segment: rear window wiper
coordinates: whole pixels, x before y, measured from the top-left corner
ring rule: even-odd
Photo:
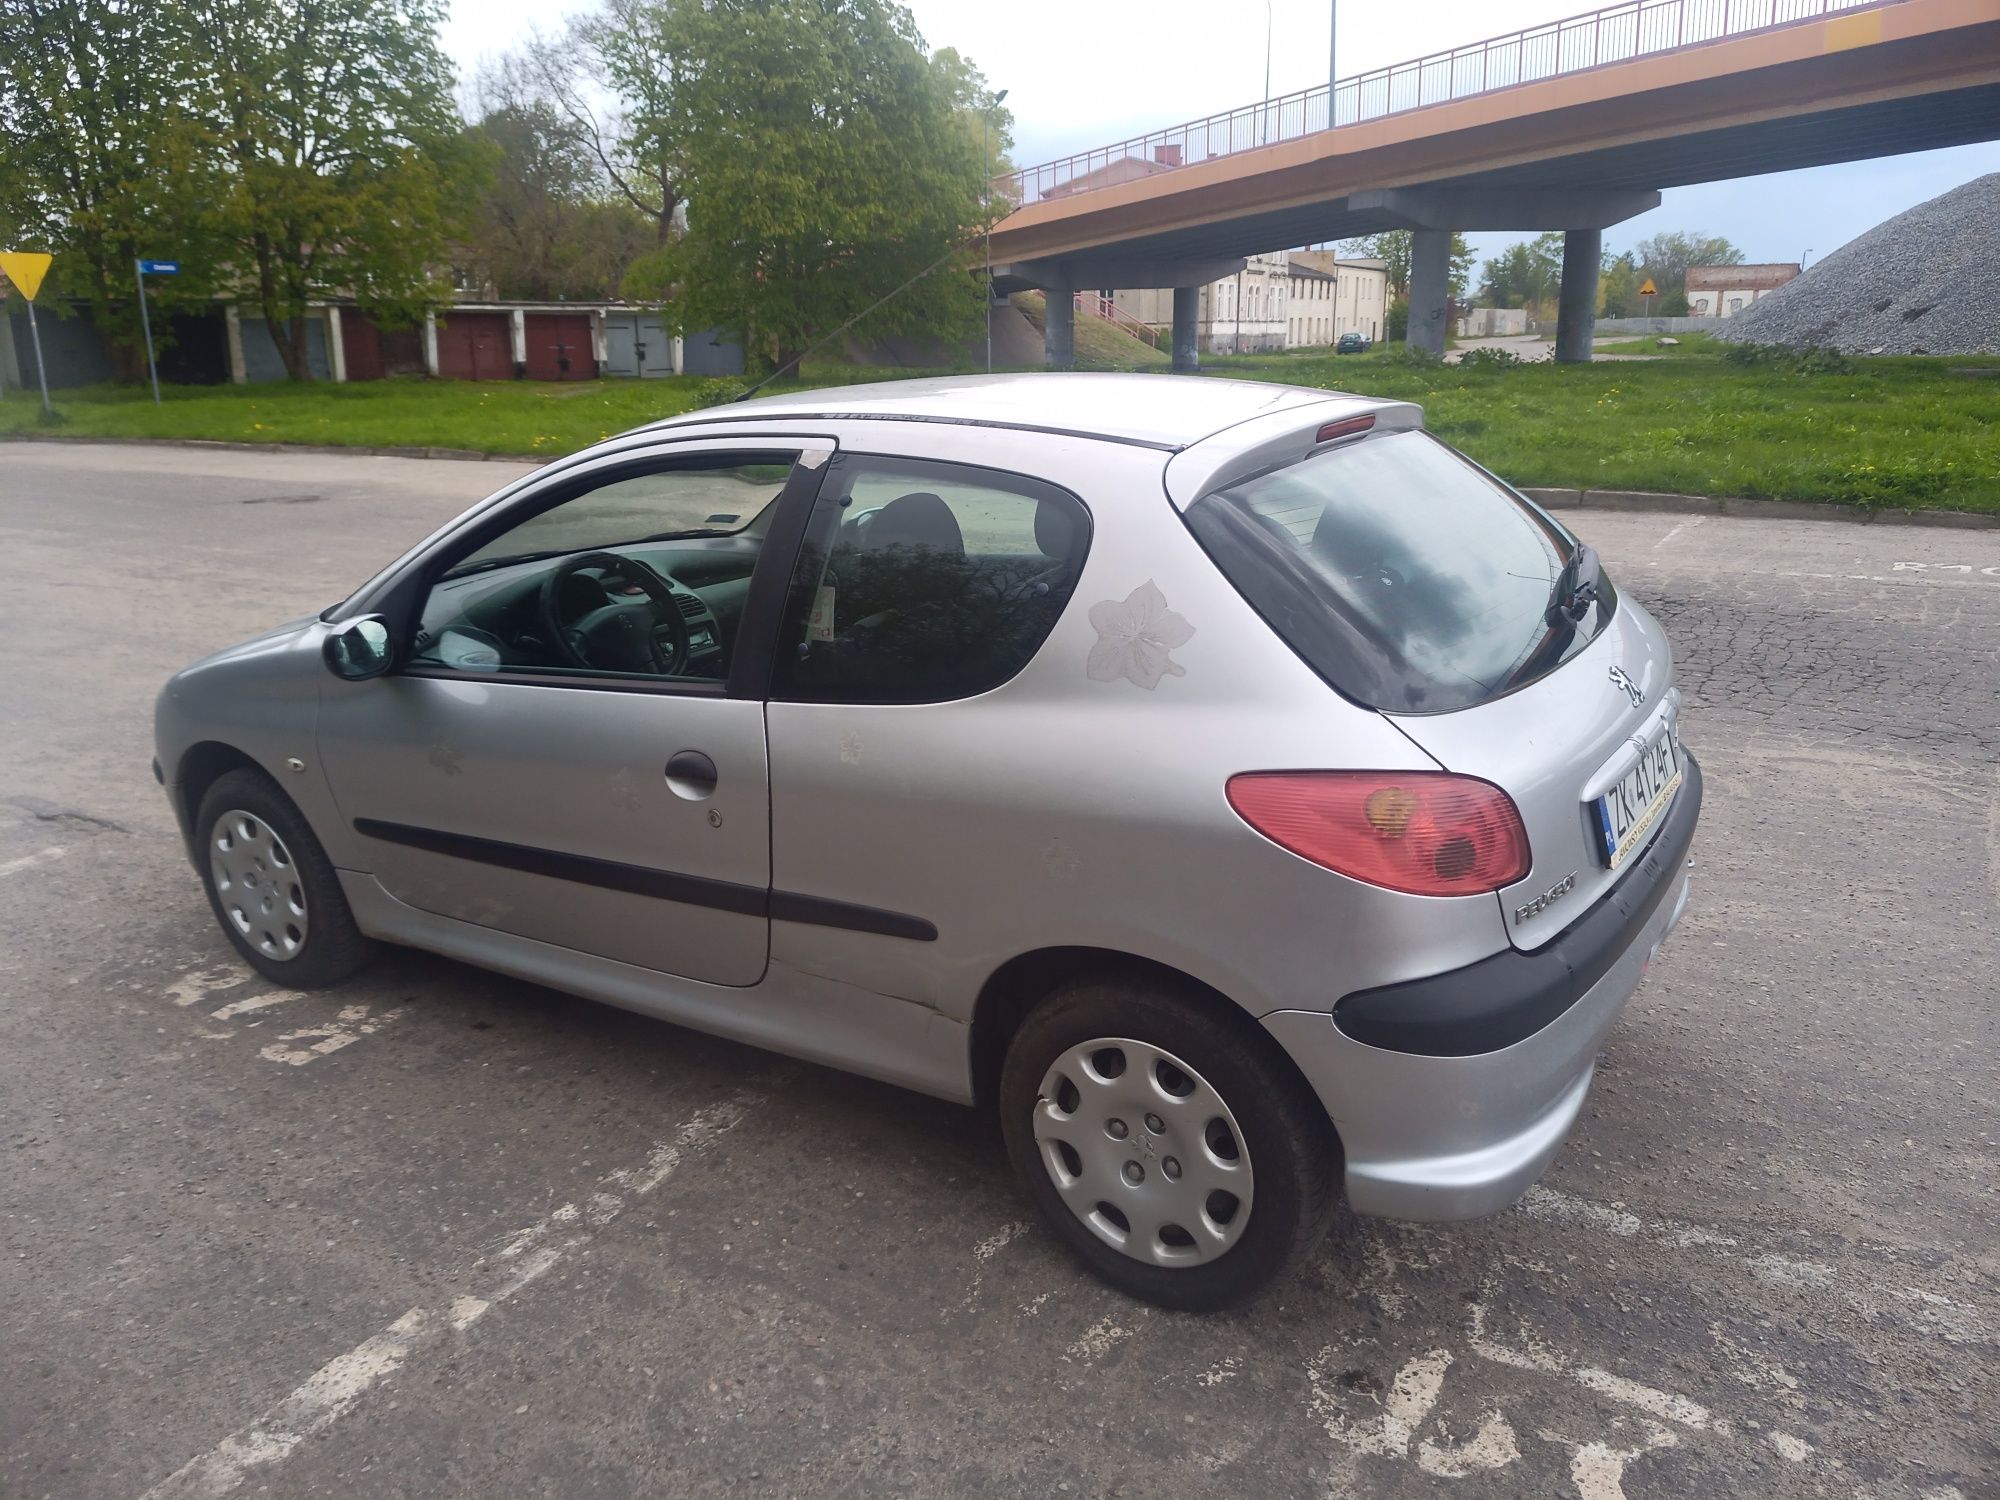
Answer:
[[[1581,621],[1598,600],[1602,577],[1601,563],[1595,549],[1586,543],[1579,542],[1555,580],[1546,613],[1551,626],[1573,625]]]

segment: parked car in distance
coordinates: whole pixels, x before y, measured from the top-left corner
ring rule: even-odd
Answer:
[[[1336,342],[1336,354],[1365,353],[1372,348],[1372,341],[1358,332],[1348,332],[1340,335]]]
[[[1491,1214],[1515,1202],[1547,1166],[1581,1109],[1600,1042],[1683,909],[1702,777],[1679,743],[1672,657],[1661,629],[1560,522],[1424,431],[1414,406],[1260,382],[1034,374],[814,390],[696,412],[623,435],[525,476],[411,549],[346,599],[181,671],[157,702],[157,765],[225,936],[258,972],[291,989],[340,983],[382,943],[403,944],[997,1112],[1012,1161],[1054,1233],[1113,1286],[1170,1307],[1210,1309],[1252,1294],[1314,1251],[1342,1192],[1357,1213],[1434,1221]]]

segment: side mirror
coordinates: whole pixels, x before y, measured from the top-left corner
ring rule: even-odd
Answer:
[[[369,615],[350,620],[330,632],[323,642],[323,661],[334,675],[348,681],[360,681],[381,675],[389,670],[393,662],[388,624],[381,615]]]

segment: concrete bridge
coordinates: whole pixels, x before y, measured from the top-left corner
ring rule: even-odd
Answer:
[[[1451,233],[1476,230],[1566,231],[1556,358],[1589,360],[1603,229],[1658,205],[1664,188],[2000,138],[2000,0],[1634,0],[1022,170],[994,184],[1013,209],[991,229],[991,271],[1000,290],[1047,289],[1046,356],[1054,368],[1073,362],[1073,290],[1173,287],[1175,367],[1195,367],[1198,287],[1242,268],[1243,256],[1392,229],[1413,230],[1409,344],[1442,351]]]

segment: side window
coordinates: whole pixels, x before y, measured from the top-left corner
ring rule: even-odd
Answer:
[[[772,696],[795,701],[903,703],[951,700],[983,692],[1009,680],[1031,659],[1071,598],[1089,545],[1088,511],[1069,493],[1021,475],[933,462],[843,454],[832,464],[794,574]]]
[[[514,525],[450,564],[429,588],[408,666],[468,673],[722,681],[728,673],[754,568],[796,453],[698,455],[614,475]]]

